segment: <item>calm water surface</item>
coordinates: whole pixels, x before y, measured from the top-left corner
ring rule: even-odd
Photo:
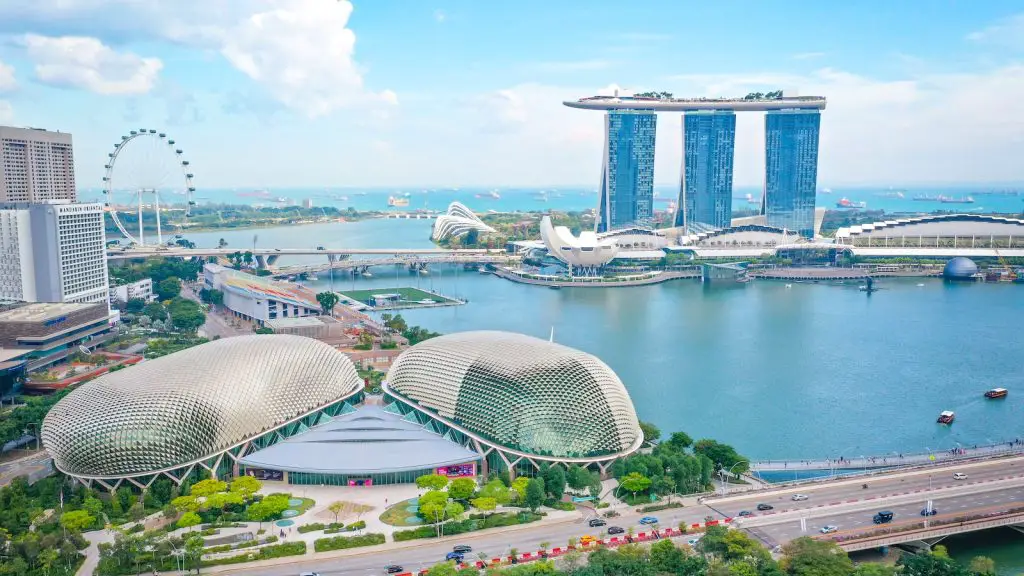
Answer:
[[[868,297],[853,285],[796,284],[762,281],[743,286],[707,287],[693,281],[677,281],[654,286],[611,289],[550,289],[516,284],[490,276],[444,266],[427,275],[410,275],[402,268],[377,267],[371,280],[335,274],[335,289],[417,285],[470,300],[465,306],[402,312],[407,321],[444,333],[484,329],[510,330],[547,338],[553,326],[556,341],[596,354],[618,373],[630,392],[640,416],[667,431],[684,430],[697,437],[712,437],[734,444],[752,458],[852,456],[948,449],[1024,436],[1024,355],[1020,340],[1024,308],[1024,287],[1017,285],[950,285],[938,280],[883,280],[882,290]],[[429,247],[429,221],[372,220],[362,222],[191,234],[187,237],[201,246],[215,246],[220,237],[241,250],[251,246],[255,233],[258,247]],[[999,386],[1012,390],[1005,401],[985,401],[981,392]],[[948,428],[934,422],[941,410],[956,410],[957,422]],[[314,257],[282,259],[281,264],[319,260]],[[325,288],[329,281],[322,279],[312,285]]]

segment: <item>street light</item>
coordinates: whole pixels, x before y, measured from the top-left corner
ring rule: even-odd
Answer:
[[[723,490],[723,496],[728,494],[728,475],[722,475],[720,470],[720,476],[724,479]],[[747,460],[741,460],[734,463],[730,468],[728,474],[731,475],[735,467],[740,464],[745,463],[749,465],[751,463]]]
[[[26,425],[26,432],[27,434],[28,427],[31,426],[35,427],[35,433],[34,437],[36,441],[36,446],[35,451],[39,452],[40,446],[40,431],[38,423],[34,422],[28,422]]]

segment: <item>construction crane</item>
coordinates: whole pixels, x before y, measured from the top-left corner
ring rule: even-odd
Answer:
[[[1007,281],[1014,281],[1017,279],[1017,275],[1015,271],[1006,260],[999,252],[998,249],[995,249],[995,253],[999,262],[1005,269],[1007,273],[1001,277]]]

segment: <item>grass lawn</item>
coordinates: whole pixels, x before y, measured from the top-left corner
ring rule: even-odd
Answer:
[[[291,500],[302,500],[301,504],[295,505],[294,506],[290,505],[289,508],[298,511],[299,514],[292,517],[298,516],[304,513],[316,504],[313,499],[300,497],[296,496],[292,496]]]
[[[409,287],[402,288],[384,288],[369,290],[357,290],[339,291],[346,297],[369,305],[371,296],[378,294],[399,294],[403,302],[418,302],[422,300],[432,300],[438,303],[452,302],[452,300],[415,288]]]
[[[418,503],[418,498],[413,498],[392,505],[386,509],[384,513],[380,516],[380,520],[385,523],[393,526],[406,527],[412,527],[425,525],[423,521],[414,511]]]

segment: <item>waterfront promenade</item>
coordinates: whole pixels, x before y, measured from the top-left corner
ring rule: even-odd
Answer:
[[[651,285],[678,279],[699,279],[703,275],[699,269],[678,271],[658,271],[619,276],[607,278],[603,277],[590,277],[582,276],[570,278],[559,276],[533,274],[506,267],[497,267],[491,272],[499,277],[518,283],[557,288],[580,287],[598,287],[603,288]]]
[[[835,471],[866,470],[885,468],[894,468],[927,465],[976,459],[1024,454],[1024,441],[1019,439],[1010,441],[987,445],[953,448],[945,450],[910,453],[892,452],[886,455],[850,457],[838,456],[832,459],[790,460],[768,460],[752,462],[750,468],[751,472],[808,471],[818,471],[822,470]]]

